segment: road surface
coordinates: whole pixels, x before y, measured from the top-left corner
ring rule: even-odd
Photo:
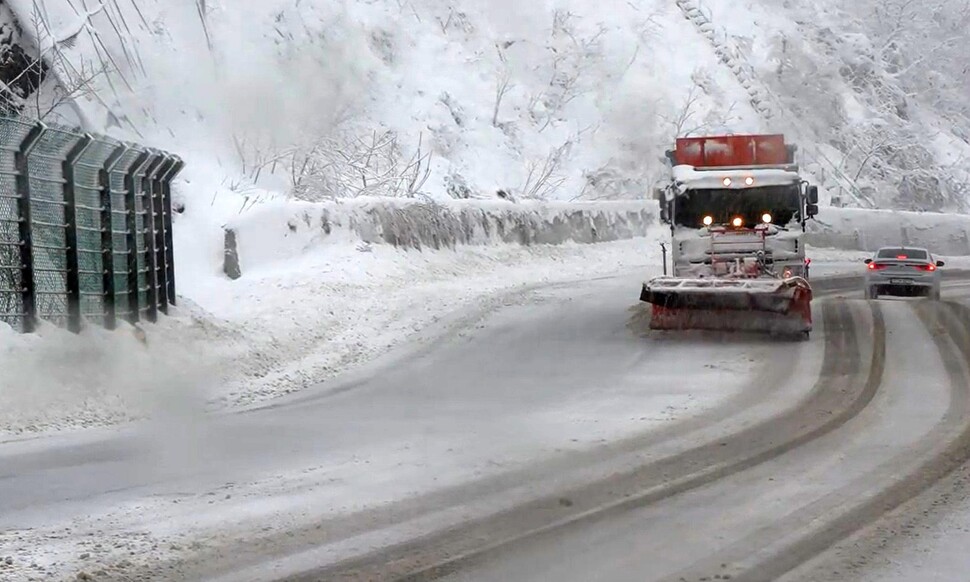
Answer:
[[[767,580],[819,576],[827,549],[928,488],[964,461],[970,446],[970,391],[966,368],[970,353],[970,311],[960,303],[970,295],[961,278],[944,285],[945,301],[862,301],[855,280],[821,283],[816,309],[817,328],[810,342],[778,342],[765,337],[647,332],[635,278],[619,277],[544,289],[483,319],[463,334],[427,345],[362,371],[345,381],[247,411],[210,417],[186,409],[153,426],[0,444],[0,545],[57,545],[85,530],[108,540],[77,565],[101,579],[327,580]],[[155,540],[181,540],[142,554],[131,531],[147,531]],[[22,568],[6,572],[26,580],[33,572]]]

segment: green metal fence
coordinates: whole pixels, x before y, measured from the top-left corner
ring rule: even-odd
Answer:
[[[175,274],[172,238],[171,182],[185,165],[177,156],[132,144],[21,119],[0,118],[0,320],[23,332],[33,332],[39,320],[45,320],[78,332],[84,319],[113,330],[118,319],[156,321],[159,312],[166,313],[175,302]]]

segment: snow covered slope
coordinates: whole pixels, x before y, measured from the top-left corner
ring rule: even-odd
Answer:
[[[81,118],[90,128],[135,136],[184,154],[195,166],[194,192],[214,191],[221,185],[255,195],[254,184],[277,191],[293,188],[308,198],[426,192],[436,197],[493,196],[498,190],[517,197],[642,197],[660,172],[659,158],[673,136],[690,132],[778,130],[797,136],[818,179],[834,190],[857,182],[863,199],[886,207],[964,208],[969,127],[965,97],[970,82],[962,53],[970,11],[956,0],[870,2],[747,0],[542,1],[536,2],[478,1],[115,0],[111,2],[7,0],[80,106],[59,108],[52,117]]]
[[[664,148],[675,133],[703,129],[756,130],[761,122],[730,75],[673,4],[657,2],[591,4],[579,1],[521,3],[424,0],[405,2],[188,1],[128,0],[108,3],[85,18],[66,5],[46,3],[53,37],[75,39],[58,50],[78,69],[86,62],[95,71],[106,61],[110,70],[91,81],[97,93],[80,98],[86,122],[94,129],[144,136],[145,140],[178,150],[218,184],[224,179],[244,189],[247,176],[272,189],[307,185],[306,196],[343,195],[358,185],[343,174],[346,168],[324,168],[335,160],[320,150],[376,148],[383,158],[375,176],[392,167],[401,172],[415,158],[431,168],[421,190],[436,196],[493,196],[499,189],[519,197],[641,197],[647,192]],[[392,193],[386,181],[377,180],[364,193]]]
[[[761,93],[777,108],[780,126],[801,126],[800,133],[814,136],[828,162],[820,178],[831,184],[832,172],[844,172],[862,191],[862,196],[880,206],[919,209],[966,209],[970,175],[965,165],[970,151],[970,119],[966,99],[970,84],[965,50],[970,10],[965,1],[933,0],[926,2],[887,0],[796,2],[773,0],[703,0],[703,9],[719,30],[719,37],[728,38],[754,72]]]

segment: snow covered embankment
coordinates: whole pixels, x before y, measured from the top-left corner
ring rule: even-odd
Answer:
[[[325,252],[330,245],[351,244],[366,252],[372,244],[385,244],[404,249],[455,249],[459,246],[481,246],[505,244],[532,245],[558,245],[569,242],[578,243],[606,242],[645,236],[658,222],[657,203],[645,201],[588,203],[538,202],[511,203],[503,201],[465,200],[439,201],[420,201],[403,199],[356,199],[348,201],[317,203],[281,201],[264,204],[226,226],[232,233],[228,250],[237,251],[241,270],[295,260],[314,250]]]
[[[180,220],[193,220],[189,213],[176,217],[179,308],[156,325],[145,326],[148,345],[140,344],[127,325],[114,334],[93,327],[85,330],[80,339],[47,324],[36,337],[0,333],[0,364],[5,380],[0,386],[0,433],[15,434],[117,423],[134,417],[196,414],[205,408],[250,404],[296,391],[373,359],[397,345],[414,346],[454,330],[470,327],[487,311],[519,299],[532,286],[627,272],[656,273],[660,267],[656,211],[650,203],[585,204],[513,204],[506,202],[457,202],[431,206],[412,202],[371,200],[339,203],[269,202],[247,211],[226,226],[236,231],[243,276],[234,281],[220,273],[221,257],[199,261],[215,249]],[[597,240],[613,240],[599,244],[576,244]]]
[[[815,221],[809,222],[811,230],[808,241],[813,247],[838,249],[848,251],[874,251],[882,246],[907,245],[926,247],[936,254],[946,256],[970,256],[970,215],[910,212],[887,210],[869,210],[825,207]]]

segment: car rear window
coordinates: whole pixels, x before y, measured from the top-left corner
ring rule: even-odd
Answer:
[[[893,248],[887,248],[878,250],[877,258],[897,258],[918,259],[923,260],[927,259],[927,255],[926,251],[913,249]]]

